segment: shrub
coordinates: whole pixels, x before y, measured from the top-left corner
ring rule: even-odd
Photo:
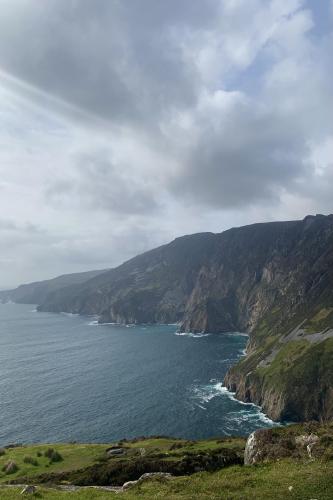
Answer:
[[[42,457],[42,453],[39,451],[36,453],[37,457]]]
[[[6,452],[4,448],[0,448],[0,457],[6,454]]]
[[[63,458],[59,452],[55,451],[53,451],[53,452],[49,458],[50,458],[50,463],[59,462],[63,460]]]
[[[50,459],[50,463],[59,462],[63,460],[63,458],[60,453],[55,450],[53,448],[49,448],[44,452],[44,456]]]
[[[329,445],[333,444],[333,436],[329,434],[323,434],[320,439],[320,443],[324,445]]]
[[[44,456],[48,458],[52,458],[51,457],[55,450],[53,448],[49,448],[44,452]]]
[[[184,445],[181,443],[173,443],[170,447],[169,449],[172,450],[176,450],[182,448],[183,448]]]
[[[38,465],[38,461],[34,458],[30,456],[24,456],[23,461],[24,463],[29,464],[36,466]]]
[[[7,474],[12,474],[16,472],[17,472],[18,468],[17,464],[14,461],[10,460],[3,466],[2,470]]]

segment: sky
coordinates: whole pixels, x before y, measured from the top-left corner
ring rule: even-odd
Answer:
[[[112,267],[135,255],[185,234],[204,231],[220,232],[230,227],[265,221],[300,219],[309,214],[333,212],[332,186],[333,182],[333,0],[0,0],[0,288],[14,287],[20,283],[49,278],[64,273]]]

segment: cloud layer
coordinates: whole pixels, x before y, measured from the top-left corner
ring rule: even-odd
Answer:
[[[313,0],[169,0],[143,0],[139,2],[112,0],[0,0],[0,199],[1,219],[0,287],[71,271],[112,266],[135,254],[184,233],[209,230],[219,231],[231,226],[258,221],[301,217],[312,212],[331,212],[333,125],[332,118],[332,13],[329,1],[319,4]]]

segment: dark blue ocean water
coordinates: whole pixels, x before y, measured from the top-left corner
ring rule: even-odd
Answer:
[[[204,336],[176,335],[176,326],[134,326],[98,325],[90,318],[61,314],[35,313],[32,305],[0,304],[0,445],[16,442],[52,442],[59,441],[106,442],[143,435],[169,435],[195,439],[213,436],[249,434],[253,429],[273,425],[256,406],[239,403],[223,386],[223,378],[226,371],[242,355],[246,342],[246,336],[231,334],[210,335]]]

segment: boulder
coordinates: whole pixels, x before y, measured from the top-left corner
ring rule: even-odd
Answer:
[[[146,473],[141,476],[138,480],[134,481],[129,481],[123,484],[123,485],[122,489],[125,490],[129,489],[136,485],[153,478],[164,479],[171,479],[172,475],[169,473],[158,472],[155,472],[151,473]]]
[[[22,495],[27,494],[31,494],[31,495],[36,493],[37,489],[35,486],[31,485],[26,485],[22,491],[21,492]]]
[[[246,444],[244,455],[244,464],[247,465],[252,465],[260,461],[261,453],[261,451],[259,447],[259,442],[257,436],[257,431],[254,431],[256,432],[251,433],[248,438]]]
[[[114,448],[107,450],[107,456],[109,457],[121,455],[125,454],[125,449],[123,448]]]

